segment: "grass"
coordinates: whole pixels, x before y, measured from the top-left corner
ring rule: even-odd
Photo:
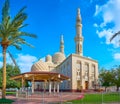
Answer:
[[[11,104],[15,101],[14,100],[8,99],[0,99],[0,104]]]
[[[10,91],[6,92],[6,95],[16,95],[16,92],[13,92]]]
[[[1,98],[0,100],[0,104],[12,104],[14,101],[15,100]],[[16,92],[12,91],[8,91],[7,90],[6,95],[16,95]]]
[[[108,103],[112,102],[110,103],[115,102],[120,102],[120,92],[118,93],[105,93],[101,94],[103,93],[89,94],[85,94],[83,99],[70,101],[71,102],[73,103],[71,104],[101,104],[102,102],[107,103]]]

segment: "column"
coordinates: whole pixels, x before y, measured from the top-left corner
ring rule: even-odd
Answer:
[[[84,88],[84,83],[85,83],[83,79],[85,78],[83,78],[84,76],[84,62],[81,62],[81,74],[80,79],[81,77],[80,81],[81,79],[81,92]]]
[[[56,91],[55,87],[56,89],[56,83],[54,81],[54,94]]]
[[[35,85],[34,81],[34,77],[33,75],[32,84],[32,93],[34,93],[34,85]]]
[[[24,78],[22,76],[22,91],[24,91]]]
[[[49,80],[49,94],[51,94],[51,82]]]
[[[57,84],[57,93],[59,93],[59,81]]]
[[[88,89],[91,89],[91,85],[90,74],[90,69],[91,67],[90,66],[92,65],[88,64]]]
[[[46,86],[47,82],[46,79],[43,83],[43,91],[46,92]]]

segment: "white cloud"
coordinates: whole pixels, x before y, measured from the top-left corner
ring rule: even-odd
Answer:
[[[94,23],[93,25],[94,27],[98,27],[98,24]]]
[[[3,63],[3,62],[0,61],[0,69],[2,67]]]
[[[99,9],[101,9],[97,4],[96,6],[96,10],[94,14],[94,16],[97,16],[101,10]]]
[[[120,60],[120,53],[115,53],[114,56],[115,61],[116,60]]]
[[[109,42],[108,42],[110,38],[113,34],[114,33],[118,32],[120,29],[120,0],[109,0],[107,3],[101,6],[96,5],[96,10],[94,14],[94,16],[98,17],[99,15],[99,19],[103,20],[101,21],[104,21],[99,24],[95,24],[95,27],[98,29],[96,33],[97,33],[100,38],[104,38],[102,37],[106,38],[106,43],[109,44]],[[114,43],[114,46],[118,47],[118,38],[115,38],[112,42],[113,45]]]
[[[6,63],[9,64],[13,64],[13,63],[8,53],[6,53]],[[2,60],[0,60],[0,69],[3,65],[3,61],[2,63],[3,58],[2,52],[1,54],[0,52],[0,57]]]
[[[31,70],[31,66],[32,66],[34,62],[38,60],[35,56],[32,56],[28,54],[23,55],[25,54],[18,54],[16,59],[15,60],[20,69],[22,73],[25,72],[27,72]],[[14,65],[13,60],[12,62],[11,58],[8,53],[6,55],[7,59],[6,59],[8,64],[10,64]],[[2,67],[3,63],[1,59],[0,62],[0,67]],[[2,58],[2,54],[0,52],[0,58]]]
[[[31,70],[31,66],[32,66],[34,62],[38,60],[35,56],[32,56],[28,54],[27,55],[19,54],[18,55],[18,56],[16,60],[18,64],[18,65],[20,68],[21,72],[27,72]]]
[[[96,32],[100,38],[105,37],[106,39],[106,44],[109,44],[110,43],[110,39],[112,35],[113,34],[111,29],[107,29],[109,30],[104,30],[99,32],[97,29],[97,32]]]

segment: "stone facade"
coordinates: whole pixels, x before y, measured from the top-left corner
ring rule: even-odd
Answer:
[[[98,76],[98,62],[92,59],[86,57],[80,56],[76,54],[71,54],[70,56],[66,58],[63,62],[56,67],[55,71],[70,77],[70,80],[68,81],[63,81],[60,86],[61,89],[66,90],[76,90],[74,91],[78,90],[87,89],[85,90],[90,89],[95,89],[95,84],[97,84]]]

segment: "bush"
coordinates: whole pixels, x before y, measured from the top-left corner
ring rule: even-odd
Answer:
[[[13,104],[11,103],[15,101],[14,100],[8,99],[0,99],[0,104]]]

